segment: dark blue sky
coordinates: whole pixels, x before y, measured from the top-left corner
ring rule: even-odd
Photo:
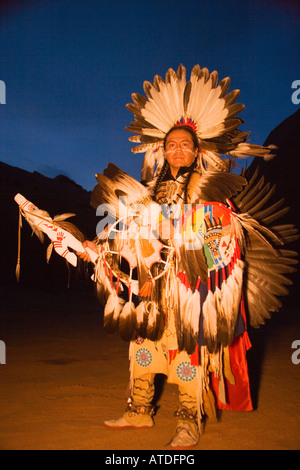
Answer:
[[[186,66],[188,77],[194,64],[218,70],[220,79],[229,75],[231,79],[231,89],[241,88],[239,101],[247,105],[241,116],[245,121],[242,130],[251,130],[251,142],[262,144],[272,129],[299,108],[291,101],[293,81],[300,80],[300,10],[298,2],[273,0],[215,1],[189,0],[184,1],[66,0],[25,0],[21,2],[2,2],[0,30],[0,79],[6,83],[6,105],[0,105],[0,161],[31,171],[38,171],[47,176],[67,175],[89,191],[95,184],[95,172],[102,172],[110,160],[138,179],[144,154],[135,156],[131,151],[130,134],[123,129],[134,118],[124,105],[131,101],[131,92],[143,93],[142,85],[144,80],[152,81],[155,74],[163,76],[169,67],[176,69],[181,62]]]

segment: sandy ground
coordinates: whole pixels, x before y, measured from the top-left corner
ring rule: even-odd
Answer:
[[[0,449],[7,450],[150,450],[170,451],[168,443],[175,428],[175,419],[172,415],[178,404],[176,387],[165,383],[159,400],[154,428],[142,431],[133,430],[119,431],[108,430],[102,425],[105,419],[119,417],[125,408],[125,394],[128,381],[128,346],[116,336],[109,336],[103,331],[101,310],[92,291],[68,291],[58,293],[11,286],[1,288],[1,328],[0,339],[6,343],[6,364],[0,365]],[[300,317],[290,301],[287,306],[260,330],[249,331],[253,347],[248,356],[255,410],[247,413],[222,412],[217,423],[207,424],[196,450],[248,449],[295,450],[300,449],[300,365],[293,364],[291,357],[294,351],[291,347],[294,340],[300,339]]]

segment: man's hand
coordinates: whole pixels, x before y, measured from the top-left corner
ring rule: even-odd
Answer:
[[[82,245],[86,248],[88,248],[98,254],[98,251],[96,243],[92,242],[94,241],[87,240],[82,243]],[[76,252],[76,255],[86,262],[90,262],[92,261],[90,256],[88,252],[86,251],[82,252]]]

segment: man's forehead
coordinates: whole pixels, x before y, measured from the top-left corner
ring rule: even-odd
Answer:
[[[193,142],[192,136],[191,135],[187,133],[186,135],[179,135],[177,134],[168,136],[166,140],[166,142],[177,141],[189,141]]]

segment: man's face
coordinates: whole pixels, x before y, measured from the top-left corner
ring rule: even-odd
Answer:
[[[193,162],[198,153],[198,149],[194,147],[194,143],[192,137],[190,133],[183,129],[176,129],[169,134],[166,140],[165,149],[165,156],[170,166],[171,172],[175,178],[179,169],[179,168],[184,166],[189,167]]]

